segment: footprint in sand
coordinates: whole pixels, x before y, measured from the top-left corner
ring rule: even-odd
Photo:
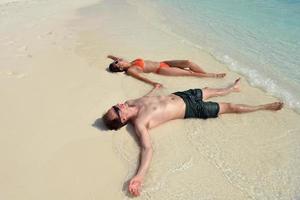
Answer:
[[[25,77],[26,76],[28,75],[24,73],[20,73],[9,71],[5,72],[0,72],[0,76],[5,76],[11,78],[15,78],[20,79]]]

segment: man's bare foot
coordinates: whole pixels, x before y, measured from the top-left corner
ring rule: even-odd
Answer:
[[[241,78],[238,78],[238,80],[237,78],[231,87],[232,88],[234,92],[240,92],[240,82]]]
[[[273,102],[275,103],[266,104],[264,105],[264,109],[269,110],[274,110],[272,111],[280,110],[283,106],[284,105],[283,102]]]

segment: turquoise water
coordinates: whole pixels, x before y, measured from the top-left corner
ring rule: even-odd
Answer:
[[[229,0],[225,1],[217,0],[195,0],[191,1],[169,0],[157,0],[158,6],[165,18],[165,23],[172,31],[181,36],[194,45],[207,51],[213,55],[216,59],[227,64],[231,70],[237,71],[245,76],[253,86],[262,88],[269,93],[278,97],[291,107],[300,111],[300,27],[300,0],[255,0],[251,1],[245,0]]]

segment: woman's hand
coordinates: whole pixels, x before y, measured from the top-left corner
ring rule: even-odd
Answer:
[[[153,83],[153,87],[156,89],[162,88],[164,86],[162,84],[158,83]]]
[[[128,187],[128,191],[134,196],[138,196],[140,195],[141,187],[143,180],[143,178],[139,176],[134,176],[130,181]]]
[[[107,58],[113,59],[114,57],[115,56],[109,55],[107,55]]]
[[[120,61],[124,59],[111,55],[107,55],[107,58],[109,58],[115,61]]]

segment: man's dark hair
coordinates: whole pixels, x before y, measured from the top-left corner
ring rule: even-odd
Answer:
[[[117,65],[116,62],[114,62],[109,65],[109,70],[112,72],[121,72],[125,70],[121,70]]]
[[[104,122],[104,123],[107,127],[108,129],[113,130],[117,130],[119,129],[128,123],[129,122],[126,122],[122,123],[120,119],[117,117],[113,119],[110,118],[108,114],[108,112],[104,114],[102,118]]]

